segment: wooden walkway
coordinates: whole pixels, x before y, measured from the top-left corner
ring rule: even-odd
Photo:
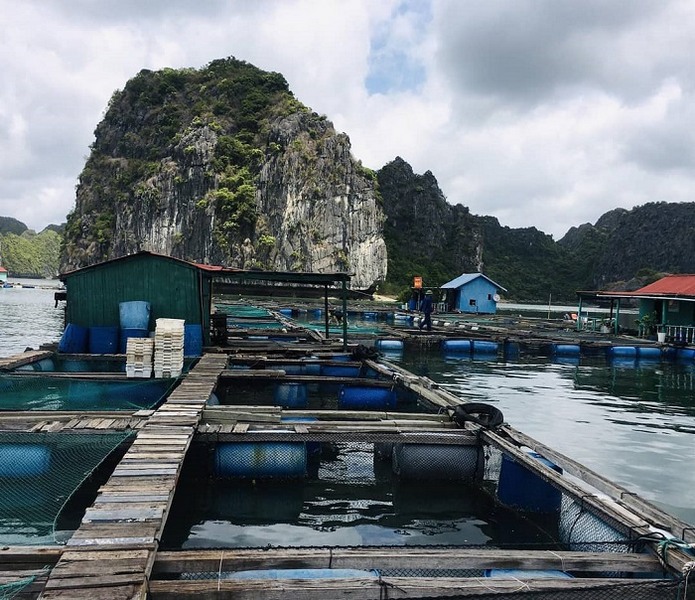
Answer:
[[[226,366],[227,358],[224,354],[205,354],[161,407],[152,414],[106,484],[101,488],[93,506],[87,509],[80,526],[68,543],[47,581],[41,598],[48,600],[59,599],[111,600],[145,598],[148,590],[148,579],[185,457],[207,400],[215,387],[218,376]]]

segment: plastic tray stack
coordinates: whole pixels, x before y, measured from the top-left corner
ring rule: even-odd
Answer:
[[[184,347],[185,321],[180,319],[158,318],[156,322],[154,345],[154,370],[156,378],[168,378],[180,376],[183,369],[184,357]]]
[[[126,373],[128,378],[151,378],[153,367],[153,358],[154,340],[150,338],[128,338],[126,344]]]

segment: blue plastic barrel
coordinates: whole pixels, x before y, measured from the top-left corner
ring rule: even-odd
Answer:
[[[126,353],[127,349],[127,342],[128,338],[144,338],[148,337],[149,333],[149,329],[126,328],[122,328],[120,332],[120,337],[119,350],[121,354]]]
[[[452,353],[470,353],[472,350],[472,344],[471,340],[465,339],[452,339],[450,340],[444,340],[442,343],[442,347],[445,352]]]
[[[353,569],[340,569],[324,568],[308,569],[275,569],[255,570],[239,571],[230,573],[228,579],[242,579],[246,580],[251,579],[271,580],[282,579],[306,579],[363,578],[376,579],[378,576],[376,572]]]
[[[362,410],[382,410],[395,408],[397,403],[397,395],[395,391],[389,388],[347,386],[343,386],[340,391],[338,404],[340,409],[349,410],[353,409]]]
[[[88,347],[89,328],[69,323],[68,323],[59,342],[58,351],[65,353],[85,353]]]
[[[321,367],[320,363],[315,362],[313,363],[307,363],[303,365],[304,374],[308,375],[319,376],[321,373]]]
[[[116,326],[97,326],[89,328],[89,352],[93,354],[113,354],[117,353],[118,349],[119,328]]]
[[[375,312],[364,312],[363,315],[363,320],[377,320],[378,316],[379,315]]]
[[[292,309],[290,308],[280,308],[278,312],[283,315],[287,317],[291,317],[292,315]]]
[[[304,383],[289,382],[278,384],[275,390],[274,399],[275,404],[287,408],[303,408],[307,406],[308,399],[307,394],[307,389]]]
[[[202,355],[203,342],[202,325],[198,324],[184,324],[184,356],[198,357]]]
[[[676,358],[679,360],[693,360],[695,357],[695,349],[689,348],[678,348],[676,352]]]
[[[149,329],[150,313],[150,303],[145,301],[129,301],[119,303],[120,327],[123,329]]]
[[[215,474],[222,477],[239,478],[300,478],[305,476],[307,471],[307,454],[305,444],[300,442],[231,442],[217,444],[215,451]]]
[[[633,358],[637,356],[637,348],[633,346],[612,346],[609,351],[610,355],[614,357],[628,358]]]
[[[380,339],[376,341],[375,346],[378,350],[385,351],[399,351],[403,350],[404,345],[402,340],[384,339]]]
[[[560,490],[556,488],[520,463],[503,454],[497,491],[498,498],[503,504],[526,511],[541,513],[554,513],[560,509],[561,494]],[[562,474],[562,469],[535,452],[528,452],[529,456],[558,472]]]
[[[576,344],[553,344],[553,354],[560,356],[576,356],[580,355],[580,346]]]
[[[662,355],[662,350],[658,347],[648,347],[638,347],[638,358],[642,360],[643,359],[660,360]]]
[[[0,447],[0,477],[10,478],[34,477],[44,474],[49,470],[51,459],[50,447],[36,444],[2,444]]]
[[[321,365],[321,375],[325,376],[340,377],[360,377],[360,366],[344,365],[325,365]]]
[[[497,342],[493,342],[484,340],[473,340],[472,343],[473,352],[480,354],[496,354],[499,348],[499,344]]]
[[[573,576],[563,571],[555,570],[513,569],[486,569],[483,576],[490,578],[513,579],[517,580],[530,579],[565,578],[573,578]]]

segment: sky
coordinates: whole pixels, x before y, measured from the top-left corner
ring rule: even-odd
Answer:
[[[39,231],[49,224],[63,222],[75,203],[75,185],[111,95],[142,69],[202,67],[215,59],[233,56],[265,70],[282,73],[296,97],[350,137],[354,157],[376,171],[399,155],[418,173],[432,171],[449,203],[466,205],[473,214],[496,216],[505,227],[536,227],[559,240],[571,226],[595,222],[605,211],[657,201],[695,202],[695,2],[688,0],[259,0],[0,0],[0,212]]]

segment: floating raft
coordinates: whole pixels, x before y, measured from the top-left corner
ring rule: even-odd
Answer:
[[[266,354],[267,341],[204,354],[157,409],[127,412],[43,411],[32,414],[18,411],[0,414],[0,429],[43,433],[130,430],[134,437],[64,547],[5,548],[0,551],[0,570],[8,580],[25,580],[24,596],[51,599],[287,598],[291,593],[302,599],[349,598],[437,598],[503,594],[505,598],[534,590],[577,598],[607,589],[611,598],[677,598],[680,575],[692,559],[684,544],[695,542],[695,530],[623,488],[505,424],[489,428],[474,422],[459,422],[453,417],[463,401],[428,378],[418,377],[396,365],[372,359],[337,360],[329,344]],[[610,543],[593,537],[568,539],[566,549],[534,550],[453,547],[247,548],[162,551],[160,545],[186,458],[197,446],[214,448],[219,475],[264,477],[280,468],[301,478],[312,448],[322,445],[360,444],[393,469],[393,477],[417,479],[443,475],[434,468],[444,463],[457,479],[479,479],[498,459],[515,484],[505,501],[531,511],[532,501],[515,490],[531,488],[544,492],[546,501],[567,503],[574,520],[615,536]],[[235,386],[256,381],[278,384],[358,386],[370,399],[390,391],[414,395],[427,410],[420,412],[391,410],[388,403],[383,407],[319,409],[256,404],[216,405],[209,403],[219,385]],[[281,456],[260,466],[249,458],[257,448],[286,450],[294,462],[284,466]],[[52,373],[52,378],[125,379],[125,373]],[[42,351],[3,361],[0,367],[8,370],[51,356]],[[656,530],[670,533],[675,541],[658,555]],[[357,374],[327,375],[324,368],[357,368]],[[600,552],[592,547],[603,541]]]

